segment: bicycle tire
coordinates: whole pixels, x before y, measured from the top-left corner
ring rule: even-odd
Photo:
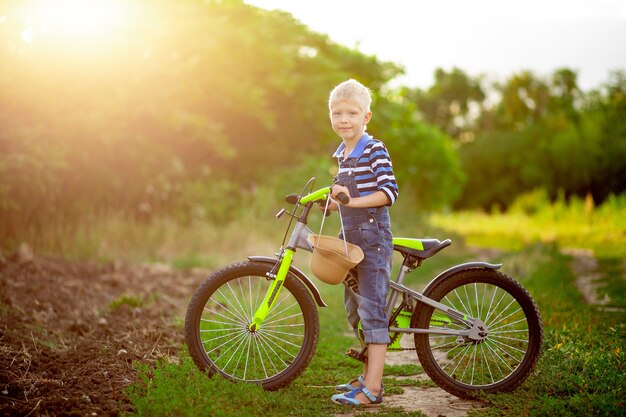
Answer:
[[[275,304],[265,321],[257,331],[250,331],[248,327],[257,308],[263,300],[271,282],[265,274],[272,269],[272,265],[247,261],[229,265],[211,274],[193,295],[187,310],[185,322],[185,339],[192,359],[197,367],[211,375],[217,374],[232,381],[242,381],[261,385],[265,390],[276,390],[289,384],[304,371],[315,353],[319,336],[319,317],[313,298],[304,285],[292,274],[288,274]]]
[[[540,314],[534,301],[526,289],[511,277],[492,269],[474,268],[457,272],[426,291],[424,295],[462,312],[469,316],[481,319],[490,331],[487,338],[481,341],[431,334],[415,334],[414,338],[417,355],[424,370],[437,385],[451,394],[463,398],[468,398],[479,392],[495,393],[512,391],[526,380],[536,364],[540,354],[543,332]],[[421,328],[442,328],[457,329],[468,328],[452,320],[441,321],[442,314],[439,310],[433,319],[434,308],[422,303],[416,303],[410,327]]]

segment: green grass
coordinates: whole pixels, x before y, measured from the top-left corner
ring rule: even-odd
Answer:
[[[347,322],[343,319],[342,292],[340,287],[320,286],[323,297],[330,307],[319,310],[321,331],[317,352],[307,370],[289,386],[276,392],[266,392],[257,386],[239,383],[230,383],[221,378],[208,378],[194,366],[184,349],[180,352],[181,364],[171,364],[163,360],[153,368],[137,363],[141,380],[130,387],[127,392],[136,410],[132,415],[141,416],[196,416],[200,415],[223,416],[256,416],[260,415],[285,416],[312,416],[333,415],[345,411],[342,407],[332,403],[329,398],[334,392],[334,386],[338,383],[349,381],[361,372],[359,363],[343,354],[353,343],[353,339],[349,334]],[[406,413],[393,407],[383,407],[373,416],[420,416],[420,413]]]
[[[604,312],[585,305],[580,294],[573,284],[574,277],[569,267],[570,258],[559,253],[556,245],[535,244],[518,251],[506,252],[501,256],[506,273],[514,273],[533,295],[543,316],[545,338],[542,355],[535,371],[521,387],[512,393],[483,396],[491,408],[471,411],[472,416],[550,415],[555,416],[603,416],[620,415],[625,406],[626,386],[623,376],[626,372],[625,340],[626,334],[625,315],[621,312]],[[321,327],[320,340],[316,354],[307,370],[288,387],[277,392],[265,392],[256,386],[229,383],[219,378],[207,378],[197,370],[182,349],[180,365],[160,362],[153,369],[139,364],[141,381],[131,386],[127,392],[136,410],[132,415],[168,416],[179,415],[251,416],[268,413],[278,416],[299,415],[334,415],[346,411],[329,401],[334,385],[351,379],[360,372],[360,364],[344,355],[346,348],[354,345],[344,318],[341,287],[320,286],[323,296],[330,307],[319,310]],[[402,393],[404,386],[416,384],[389,376],[412,375],[422,371],[417,365],[386,366],[385,386],[388,396]],[[400,416],[421,415],[383,406],[373,415],[380,416]],[[438,255],[441,263],[458,260],[461,254],[451,252],[450,256]],[[408,276],[411,284],[427,281],[427,277]],[[433,386],[432,381],[417,382],[418,386]]]
[[[542,204],[536,202],[537,207],[529,207],[520,203],[505,213],[497,212],[491,213],[463,211],[450,214],[431,214],[429,218],[431,224],[444,230],[452,231],[463,236],[467,243],[473,245],[518,250],[535,242],[550,243],[557,242],[562,247],[590,248],[598,257],[624,257],[626,253],[626,195],[613,197],[603,205],[594,208],[592,204],[573,199],[568,204],[562,201]]]
[[[523,284],[532,292],[543,316],[545,338],[542,355],[534,373],[522,387],[512,393],[484,396],[491,404],[491,408],[475,415],[499,416],[522,415],[545,416],[603,416],[622,415],[626,402],[626,384],[623,377],[626,372],[626,357],[624,351],[626,344],[626,316],[623,312],[604,312],[585,305],[580,294],[573,285],[574,276],[569,268],[569,258],[558,253],[553,246],[548,258],[530,268]],[[517,256],[526,257],[529,263],[534,263],[535,248],[521,253]]]
[[[144,300],[142,297],[129,295],[123,295],[118,298],[112,301],[109,306],[110,310],[116,310],[120,308],[125,305],[132,307],[140,307],[144,304]]]
[[[521,388],[512,393],[484,396],[492,404],[489,410],[472,411],[471,415],[501,416],[520,415],[543,416],[611,416],[623,415],[626,405],[626,384],[623,377],[626,372],[626,312],[626,276],[624,260],[626,256],[626,198],[622,196],[612,198],[600,207],[574,199],[567,204],[562,202],[527,205],[528,200],[515,204],[512,210],[506,213],[491,213],[466,212],[430,216],[432,225],[448,232],[461,235],[470,245],[508,249],[502,258],[504,271],[514,276],[527,287],[537,302],[543,317],[545,333],[544,350],[535,372]],[[587,305],[574,284],[575,277],[570,267],[571,258],[560,253],[561,246],[592,249],[598,261],[597,273],[600,277],[597,281],[599,297],[608,296],[614,311]]]

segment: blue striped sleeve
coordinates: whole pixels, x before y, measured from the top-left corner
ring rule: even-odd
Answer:
[[[390,156],[384,144],[380,141],[375,141],[371,147],[369,154],[369,163],[376,180],[378,190],[379,190],[385,193],[389,199],[389,206],[393,205],[397,199],[399,191],[395,176],[394,176],[392,164]]]

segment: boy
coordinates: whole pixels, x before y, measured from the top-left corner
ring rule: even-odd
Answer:
[[[383,143],[366,133],[366,126],[372,115],[370,110],[371,98],[369,88],[352,79],[335,86],[329,97],[330,118],[333,129],[343,141],[333,156],[338,158],[339,171],[332,189],[331,198],[342,192],[350,197],[350,201],[341,207],[343,226],[341,233],[347,241],[360,246],[366,257],[356,268],[358,285],[356,292],[346,286],[344,299],[349,323],[357,334],[360,320],[367,349],[367,360],[364,364],[363,374],[349,383],[336,386],[341,393],[332,396],[332,400],[337,403],[358,406],[382,403],[383,393],[382,378],[387,346],[389,342],[388,319],[385,308],[388,291],[393,247],[388,209],[395,201],[398,195],[398,189],[389,155]],[[329,209],[338,210],[337,203],[333,201]]]

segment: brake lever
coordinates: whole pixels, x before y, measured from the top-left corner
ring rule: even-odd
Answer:
[[[325,209],[324,212],[324,216],[327,217],[331,215],[331,211],[327,209]],[[315,202],[321,207],[325,207],[325,202],[324,202],[320,200],[320,201]]]

